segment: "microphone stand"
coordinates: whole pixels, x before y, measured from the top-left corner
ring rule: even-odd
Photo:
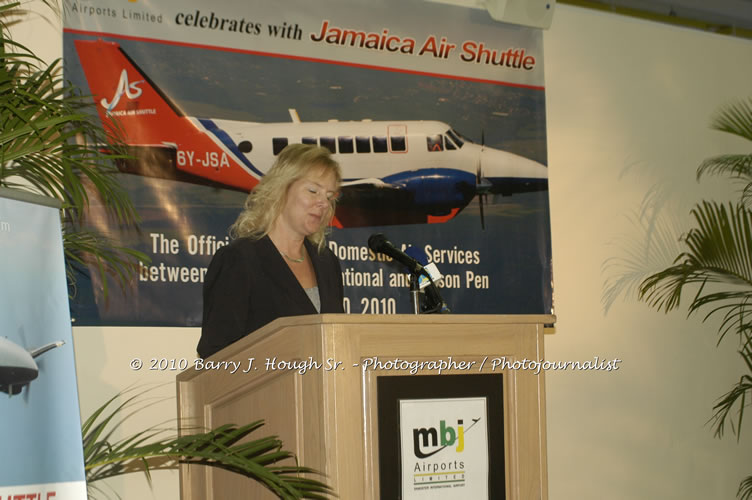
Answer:
[[[448,307],[446,311],[442,311],[442,308],[447,306],[440,297],[436,298],[432,297],[430,301],[428,295],[423,292],[419,285],[419,279],[420,275],[425,275],[433,287],[434,283],[433,280],[429,273],[422,269],[419,271],[412,271],[410,277],[410,295],[414,314],[431,314],[443,312],[448,312]],[[421,296],[425,296],[426,304],[421,304]],[[438,299],[437,303],[432,299]]]
[[[413,313],[417,315],[421,313],[420,309],[420,297],[421,291],[419,285],[419,273],[412,272],[410,279],[410,293],[411,299],[413,306]]]

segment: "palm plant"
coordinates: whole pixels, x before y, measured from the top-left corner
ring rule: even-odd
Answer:
[[[86,210],[92,196],[100,197],[114,225],[137,226],[138,217],[128,196],[113,174],[118,172],[113,160],[125,157],[117,137],[103,129],[94,115],[88,111],[92,101],[61,79],[60,60],[47,65],[21,44],[11,39],[6,22],[12,15],[19,13],[19,2],[0,3],[0,186],[59,199],[62,203],[61,218],[65,229],[64,246],[69,280],[74,281],[74,268],[84,268],[85,259],[93,261],[94,267],[99,269],[105,294],[107,290],[107,274],[114,276],[123,285],[133,276],[135,263],[139,260],[147,261],[148,257],[143,253],[116,245],[102,235],[83,226]],[[106,150],[101,147],[110,144]]]
[[[652,273],[644,279],[636,272],[639,252],[633,252],[618,264],[628,273],[608,282],[604,300],[607,306],[621,291],[638,281],[637,292],[638,298],[654,308],[666,312],[679,308],[683,294],[688,292],[693,294],[688,306],[688,313],[704,313],[703,322],[719,315],[718,338],[719,344],[729,333],[737,337],[739,347],[738,351],[744,362],[744,372],[734,386],[716,402],[711,420],[715,435],[721,438],[728,427],[740,439],[744,413],[752,397],[752,212],[749,208],[752,197],[752,153],[721,155],[705,160],[696,171],[699,180],[704,174],[724,175],[743,182],[744,186],[739,202],[726,204],[705,200],[697,204],[691,211],[694,226],[679,239],[679,253],[667,268]],[[721,109],[711,124],[712,128],[752,141],[752,98],[734,103]],[[672,247],[665,237],[671,232],[663,229],[652,232],[659,224],[651,223],[651,230],[645,233],[655,240],[645,244],[661,250]],[[737,494],[742,499],[752,499],[752,474],[741,482]]]
[[[11,39],[5,21],[19,12],[19,2],[0,2],[0,186],[56,198],[62,203],[61,216],[64,229],[63,241],[69,279],[73,280],[75,268],[93,264],[98,270],[106,294],[108,273],[125,285],[133,275],[135,262],[149,260],[141,252],[117,246],[100,234],[84,227],[86,212],[92,196],[99,197],[115,225],[136,227],[139,220],[127,193],[118,182],[114,160],[128,158],[116,131],[108,132],[103,129],[94,113],[90,112],[92,100],[61,79],[59,59],[48,66],[24,46]],[[151,428],[124,439],[113,440],[114,433],[138,399],[138,394],[119,405],[114,405],[120,394],[107,402],[84,422],[82,431],[87,481],[92,495],[101,490],[92,484],[99,480],[141,470],[150,481],[150,471],[178,467],[179,463],[198,464],[219,467],[253,478],[283,499],[325,499],[332,492],[325,484],[300,475],[314,472],[307,468],[278,464],[294,455],[281,449],[281,442],[274,436],[241,442],[264,424],[256,422],[243,426],[225,425],[215,429],[178,437],[166,430]]]
[[[159,427],[153,427],[121,439],[114,439],[115,431],[130,417],[152,404],[144,395],[146,391],[130,395],[131,389],[110,399],[94,412],[82,425],[86,477],[90,499],[106,492],[95,483],[104,479],[135,472],[143,472],[151,482],[151,472],[157,470],[177,469],[180,464],[197,464],[217,467],[243,475],[259,482],[282,499],[328,499],[333,494],[328,486],[302,474],[317,474],[312,469],[295,465],[284,465],[279,463],[295,457],[291,452],[283,450],[281,441],[273,436],[242,442],[249,435],[263,426],[263,421],[254,422],[244,426],[224,425],[207,432],[199,430],[195,433],[176,437],[173,430]],[[117,404],[118,400],[123,398],[124,402]]]

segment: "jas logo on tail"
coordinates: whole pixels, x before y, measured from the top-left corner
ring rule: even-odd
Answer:
[[[115,94],[110,103],[104,98],[100,101],[101,105],[106,108],[108,113],[116,107],[123,95],[125,95],[129,99],[136,99],[141,96],[143,91],[138,85],[146,81],[144,80],[139,80],[133,83],[129,83],[126,69],[123,69],[121,73],[117,89]]]

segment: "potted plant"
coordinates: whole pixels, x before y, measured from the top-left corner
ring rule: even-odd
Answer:
[[[692,227],[676,241],[671,237],[673,224],[666,224],[655,211],[645,217],[646,236],[644,246],[630,246],[630,257],[610,261],[623,272],[608,281],[603,299],[607,308],[620,293],[636,289],[638,299],[658,310],[667,312],[683,307],[681,300],[689,296],[688,313],[704,313],[703,321],[720,316],[721,321],[717,331],[719,343],[728,337],[736,339],[743,366],[738,382],[715,403],[711,420],[715,435],[721,438],[729,427],[740,440],[744,413],[752,398],[752,212],[749,207],[752,200],[752,153],[721,155],[707,159],[697,168],[697,178],[707,175],[723,175],[745,184],[737,202],[722,203],[712,200],[702,200],[691,209]],[[752,141],[752,97],[723,107],[712,121],[711,128]],[[644,264],[652,254],[670,255],[671,264],[655,272],[644,272]],[[736,496],[743,499],[752,499],[752,474],[741,482]]]
[[[70,284],[74,279],[74,268],[93,261],[106,291],[108,274],[123,286],[133,277],[138,260],[147,261],[146,255],[131,249],[117,246],[97,232],[85,227],[84,221],[91,196],[99,197],[115,224],[137,227],[139,219],[126,192],[119,184],[114,160],[128,158],[118,139],[104,130],[94,113],[90,113],[91,99],[61,79],[60,60],[47,65],[31,51],[10,38],[5,19],[19,13],[20,2],[0,3],[0,186],[56,198],[62,203],[60,214],[64,230],[63,243]],[[225,425],[212,430],[197,429],[195,434],[176,437],[174,431],[151,427],[126,438],[115,439],[116,430],[140,403],[142,395],[127,392],[112,397],[84,422],[82,428],[85,463],[90,497],[101,491],[94,483],[101,479],[133,472],[144,472],[148,480],[152,470],[178,467],[180,463],[200,464],[218,467],[239,473],[258,481],[282,499],[328,498],[332,492],[325,484],[302,475],[315,472],[308,468],[280,463],[295,457],[281,448],[281,442],[274,436],[248,440],[249,435],[264,424],[260,421],[241,426]]]

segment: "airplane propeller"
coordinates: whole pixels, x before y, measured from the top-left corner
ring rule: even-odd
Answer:
[[[24,387],[25,390],[21,391],[23,392],[23,397],[22,395],[25,404],[28,405],[29,403],[30,398],[31,384],[27,383]]]
[[[476,176],[476,192],[478,197],[480,212],[480,216],[481,226],[483,230],[485,230],[484,213],[484,195],[481,191],[480,187],[482,178],[481,162],[479,158],[477,163]]]
[[[481,135],[481,152],[477,162],[476,175],[476,192],[478,197],[480,213],[481,226],[484,231],[485,229],[484,203],[486,200],[487,192],[491,187],[489,182],[483,178],[481,159],[484,150],[485,140],[485,134],[483,129]]]

